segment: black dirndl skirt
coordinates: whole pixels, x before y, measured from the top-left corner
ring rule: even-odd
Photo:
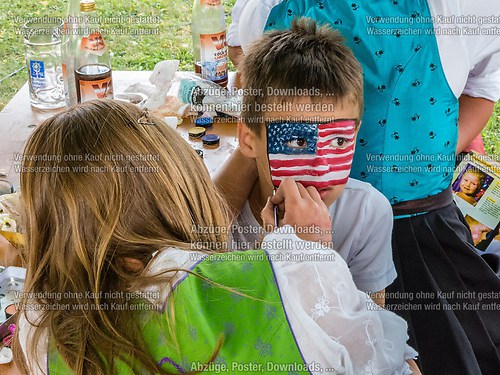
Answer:
[[[474,249],[471,234],[459,209],[454,203],[426,214],[395,220],[393,234],[393,258],[399,276],[386,290],[386,308],[401,316],[408,322],[410,339],[409,344],[419,352],[419,365],[424,375],[500,375],[500,300],[497,296],[500,292],[500,279],[491,268]]]

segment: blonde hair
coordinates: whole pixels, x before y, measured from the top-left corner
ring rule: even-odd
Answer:
[[[58,303],[71,305],[100,304],[120,301],[108,301],[102,292],[126,290],[169,280],[164,276],[127,271],[120,259],[133,258],[147,264],[157,250],[169,247],[188,249],[201,244],[206,251],[223,251],[227,242],[227,230],[196,230],[200,228],[228,228],[227,210],[200,157],[178,134],[156,118],[147,116],[135,106],[109,100],[86,102],[45,121],[35,131],[27,143],[21,174],[21,184],[27,239],[27,275],[25,291],[46,294],[59,292],[62,298]],[[153,373],[165,373],[143,348],[139,324],[130,311],[68,309],[64,310],[45,310],[28,347],[28,358],[35,358],[42,331],[47,330],[63,360],[77,374],[102,374],[114,369],[117,359],[131,366],[138,363],[141,370]],[[51,303],[46,299],[38,298],[21,303],[44,305]],[[23,353],[17,347],[16,356],[20,359]],[[91,298],[86,296],[86,291],[94,293]]]
[[[472,167],[468,169],[463,173],[462,178],[467,174],[469,174],[475,176],[478,180],[478,186],[476,187],[475,194],[482,188],[484,183],[486,179],[486,174],[480,170],[474,167]]]

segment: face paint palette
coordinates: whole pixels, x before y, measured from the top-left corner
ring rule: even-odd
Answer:
[[[283,179],[289,177],[306,186],[311,186],[321,189],[346,183],[350,172],[354,151],[356,128],[356,119],[341,119],[326,123],[278,122],[267,123],[267,149],[271,178],[274,186],[278,187]]]

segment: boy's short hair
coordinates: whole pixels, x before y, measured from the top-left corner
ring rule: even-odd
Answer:
[[[329,102],[340,103],[347,101],[359,106],[358,125],[363,113],[363,83],[362,68],[349,47],[344,44],[345,39],[335,30],[326,25],[317,27],[316,22],[309,18],[293,19],[290,30],[274,30],[266,33],[252,44],[241,66],[243,90],[243,105],[241,113],[242,121],[258,135],[263,119],[262,104],[269,103],[289,102],[290,96],[309,96],[313,102],[319,102],[326,97]]]

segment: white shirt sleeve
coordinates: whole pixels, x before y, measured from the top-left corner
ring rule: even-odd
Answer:
[[[43,375],[48,374],[48,370],[47,366],[48,362],[47,356],[48,346],[48,335],[47,331],[42,332],[38,345],[34,351],[30,339],[35,333],[37,329],[36,324],[38,324],[42,313],[34,311],[22,311],[19,316],[17,326],[19,342],[21,348],[27,364],[32,375]],[[30,315],[27,319],[25,313]]]
[[[500,52],[499,52],[485,59],[479,63],[470,71],[463,93],[472,97],[484,98],[492,101],[496,101],[500,99]]]
[[[442,32],[437,32],[436,37],[443,67],[448,82],[456,97],[459,97],[462,93],[475,97],[480,97],[495,101],[500,98],[500,27],[500,2],[488,0],[477,0],[473,1],[461,0],[428,0],[436,31],[451,28],[460,30],[458,34],[452,35]]]
[[[240,14],[238,25],[239,42],[244,52],[246,51],[250,44],[263,34],[266,22],[273,7],[284,0],[242,0],[246,3]]]
[[[326,368],[334,369],[330,372],[349,375],[366,374],[411,374],[406,359],[417,357],[417,353],[405,343],[408,339],[406,322],[395,314],[380,308],[364,293],[357,290],[346,263],[335,251],[323,247],[317,243],[304,241],[296,237],[291,226],[285,226],[265,237],[262,247],[268,253],[278,284],[286,313],[301,352],[312,373],[319,373]],[[287,245],[287,250],[279,250],[284,240]],[[318,364],[320,368],[312,367]],[[292,257],[285,257],[287,253]]]
[[[357,249],[357,253],[353,254],[353,259],[349,261],[349,267],[358,288],[365,291],[377,292],[384,289],[396,279],[397,275],[392,256],[392,241],[393,215],[391,206],[387,199],[379,192],[373,189],[366,198],[364,208],[364,212],[358,214],[363,217],[361,230],[358,233],[359,236],[354,244],[354,249]]]
[[[393,282],[397,275],[392,256],[392,234],[393,220],[392,209],[387,199],[378,191],[369,184],[350,178],[342,194],[329,209],[332,220],[332,238],[335,250],[339,252],[348,265],[357,288],[366,292],[376,292],[385,288]]]
[[[243,10],[246,6],[249,0],[237,0],[233,7],[231,14],[232,21],[228,28],[227,35],[227,42],[228,46],[240,46],[239,31],[239,23],[241,18],[241,14]]]
[[[476,24],[460,24],[463,30],[467,27],[479,30],[479,35],[468,34],[463,36],[466,51],[469,56],[470,66],[468,78],[463,93],[473,97],[479,97],[491,100],[496,102],[500,97],[500,2],[488,0],[477,0],[473,1],[461,1],[461,15],[474,15]]]

